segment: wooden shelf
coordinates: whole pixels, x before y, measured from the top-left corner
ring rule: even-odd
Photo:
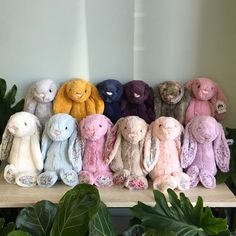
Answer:
[[[46,189],[36,186],[32,188],[25,188],[10,184],[6,183],[1,174],[0,179],[0,208],[6,208],[25,207],[36,203],[41,200],[49,200],[55,203],[57,203],[64,194],[64,193],[71,188],[61,183],[58,183],[54,186],[52,188]],[[123,188],[116,187],[112,187],[107,189],[99,189],[100,194],[102,201],[104,201],[108,207],[130,207],[134,205],[139,201],[141,201],[149,205],[155,205],[152,189],[145,190],[141,191],[131,191],[127,189]],[[185,191],[186,196],[188,196],[194,205],[198,196],[202,196],[204,201],[205,206],[214,207],[236,207],[236,198],[233,194],[228,188],[225,184],[222,184],[211,190],[200,186],[196,188]]]

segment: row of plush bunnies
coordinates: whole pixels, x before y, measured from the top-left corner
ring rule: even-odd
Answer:
[[[108,187],[113,184],[123,186],[132,189],[144,189],[148,187],[147,175],[149,174],[153,182],[153,187],[165,192],[167,188],[183,190],[196,186],[199,181],[207,188],[215,188],[215,177],[217,166],[224,172],[228,171],[229,167],[230,154],[222,126],[214,117],[221,119],[226,110],[226,100],[214,82],[210,80],[216,87],[211,87],[208,94],[204,89],[198,93],[204,98],[210,97],[210,93],[218,93],[216,97],[208,105],[193,98],[189,100],[188,90],[180,86],[175,82],[164,82],[158,86],[159,96],[157,93],[154,100],[150,99],[149,95],[152,90],[149,86],[141,86],[143,81],[132,81],[127,83],[128,86],[114,86],[118,81],[108,80],[99,84],[98,89],[87,81],[78,79],[67,82],[57,91],[57,87],[54,81],[38,81],[29,90],[25,104],[25,112],[16,113],[10,119],[6,127],[3,137],[0,152],[1,159],[8,159],[8,164],[4,170],[4,177],[7,182],[27,187],[37,184],[44,187],[52,187],[59,178],[68,186],[73,186],[80,182],[94,184],[99,187]],[[138,90],[126,98],[142,98],[142,91],[149,90],[148,94],[144,93],[145,97],[149,97],[145,103],[140,102],[132,105],[125,100],[114,102],[111,97],[121,91],[114,88],[127,89],[127,95],[131,90],[133,82],[139,82]],[[188,121],[185,130],[182,125],[185,109],[189,109],[195,116]],[[156,114],[160,111],[159,118],[145,119],[151,114],[153,101],[154,101]],[[123,112],[122,107],[127,109],[126,117],[121,117]],[[94,113],[102,113],[104,109],[104,103],[101,97],[105,100],[105,115]],[[183,145],[181,149],[181,135],[184,131]],[[210,113],[205,114],[197,113],[202,110]],[[194,87],[199,88],[198,81]],[[107,117],[109,113],[111,120]],[[184,167],[186,173],[182,172]],[[175,104],[170,102],[175,100]],[[42,138],[41,132],[43,128]]]

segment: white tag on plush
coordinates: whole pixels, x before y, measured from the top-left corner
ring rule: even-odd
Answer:
[[[216,102],[216,110],[218,114],[221,114],[226,112],[226,105],[223,101],[219,100]]]

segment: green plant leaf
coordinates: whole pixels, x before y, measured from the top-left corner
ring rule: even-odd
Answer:
[[[7,236],[8,234],[9,233],[13,231],[14,229],[15,231],[15,223],[13,222],[8,223],[5,227],[5,220],[4,218],[0,218],[0,235],[3,236]]]
[[[94,186],[86,184],[79,184],[72,189],[65,193],[65,194],[62,198],[59,203],[58,210],[55,221],[52,228],[51,235],[54,236],[68,236],[66,235],[75,236],[79,235],[81,236],[85,235],[89,229],[89,222],[92,217],[98,212],[100,204],[100,199],[98,190]]]
[[[4,98],[6,91],[7,87],[6,82],[4,79],[0,78],[0,98]]]
[[[44,200],[39,202],[38,202],[33,206],[27,207],[21,210],[19,214],[16,219],[16,228],[29,233],[35,236],[45,236],[50,235],[50,231],[56,214],[57,209],[56,205],[49,201]]]
[[[12,85],[14,86],[9,90],[5,96],[5,98],[4,98],[6,106],[9,107],[13,104],[15,103],[15,97],[17,92],[17,88],[16,85]]]
[[[15,230],[17,231],[13,231],[6,235],[9,236],[30,236],[32,235],[28,233],[20,230]]]

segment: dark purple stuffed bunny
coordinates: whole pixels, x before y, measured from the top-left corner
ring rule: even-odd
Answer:
[[[118,81],[113,79],[109,79],[103,81],[97,85],[98,90],[100,94],[100,95],[104,101],[105,105],[105,109],[103,114],[109,118],[114,123],[121,117],[121,113],[120,104],[121,97],[123,93],[123,85]]]
[[[143,81],[139,80],[134,80],[129,82],[124,85],[124,90],[123,97],[121,103],[121,113],[122,117],[131,115],[135,115],[140,117],[144,119],[147,123],[151,123],[155,118],[154,109],[154,101],[153,89],[147,84]]]

